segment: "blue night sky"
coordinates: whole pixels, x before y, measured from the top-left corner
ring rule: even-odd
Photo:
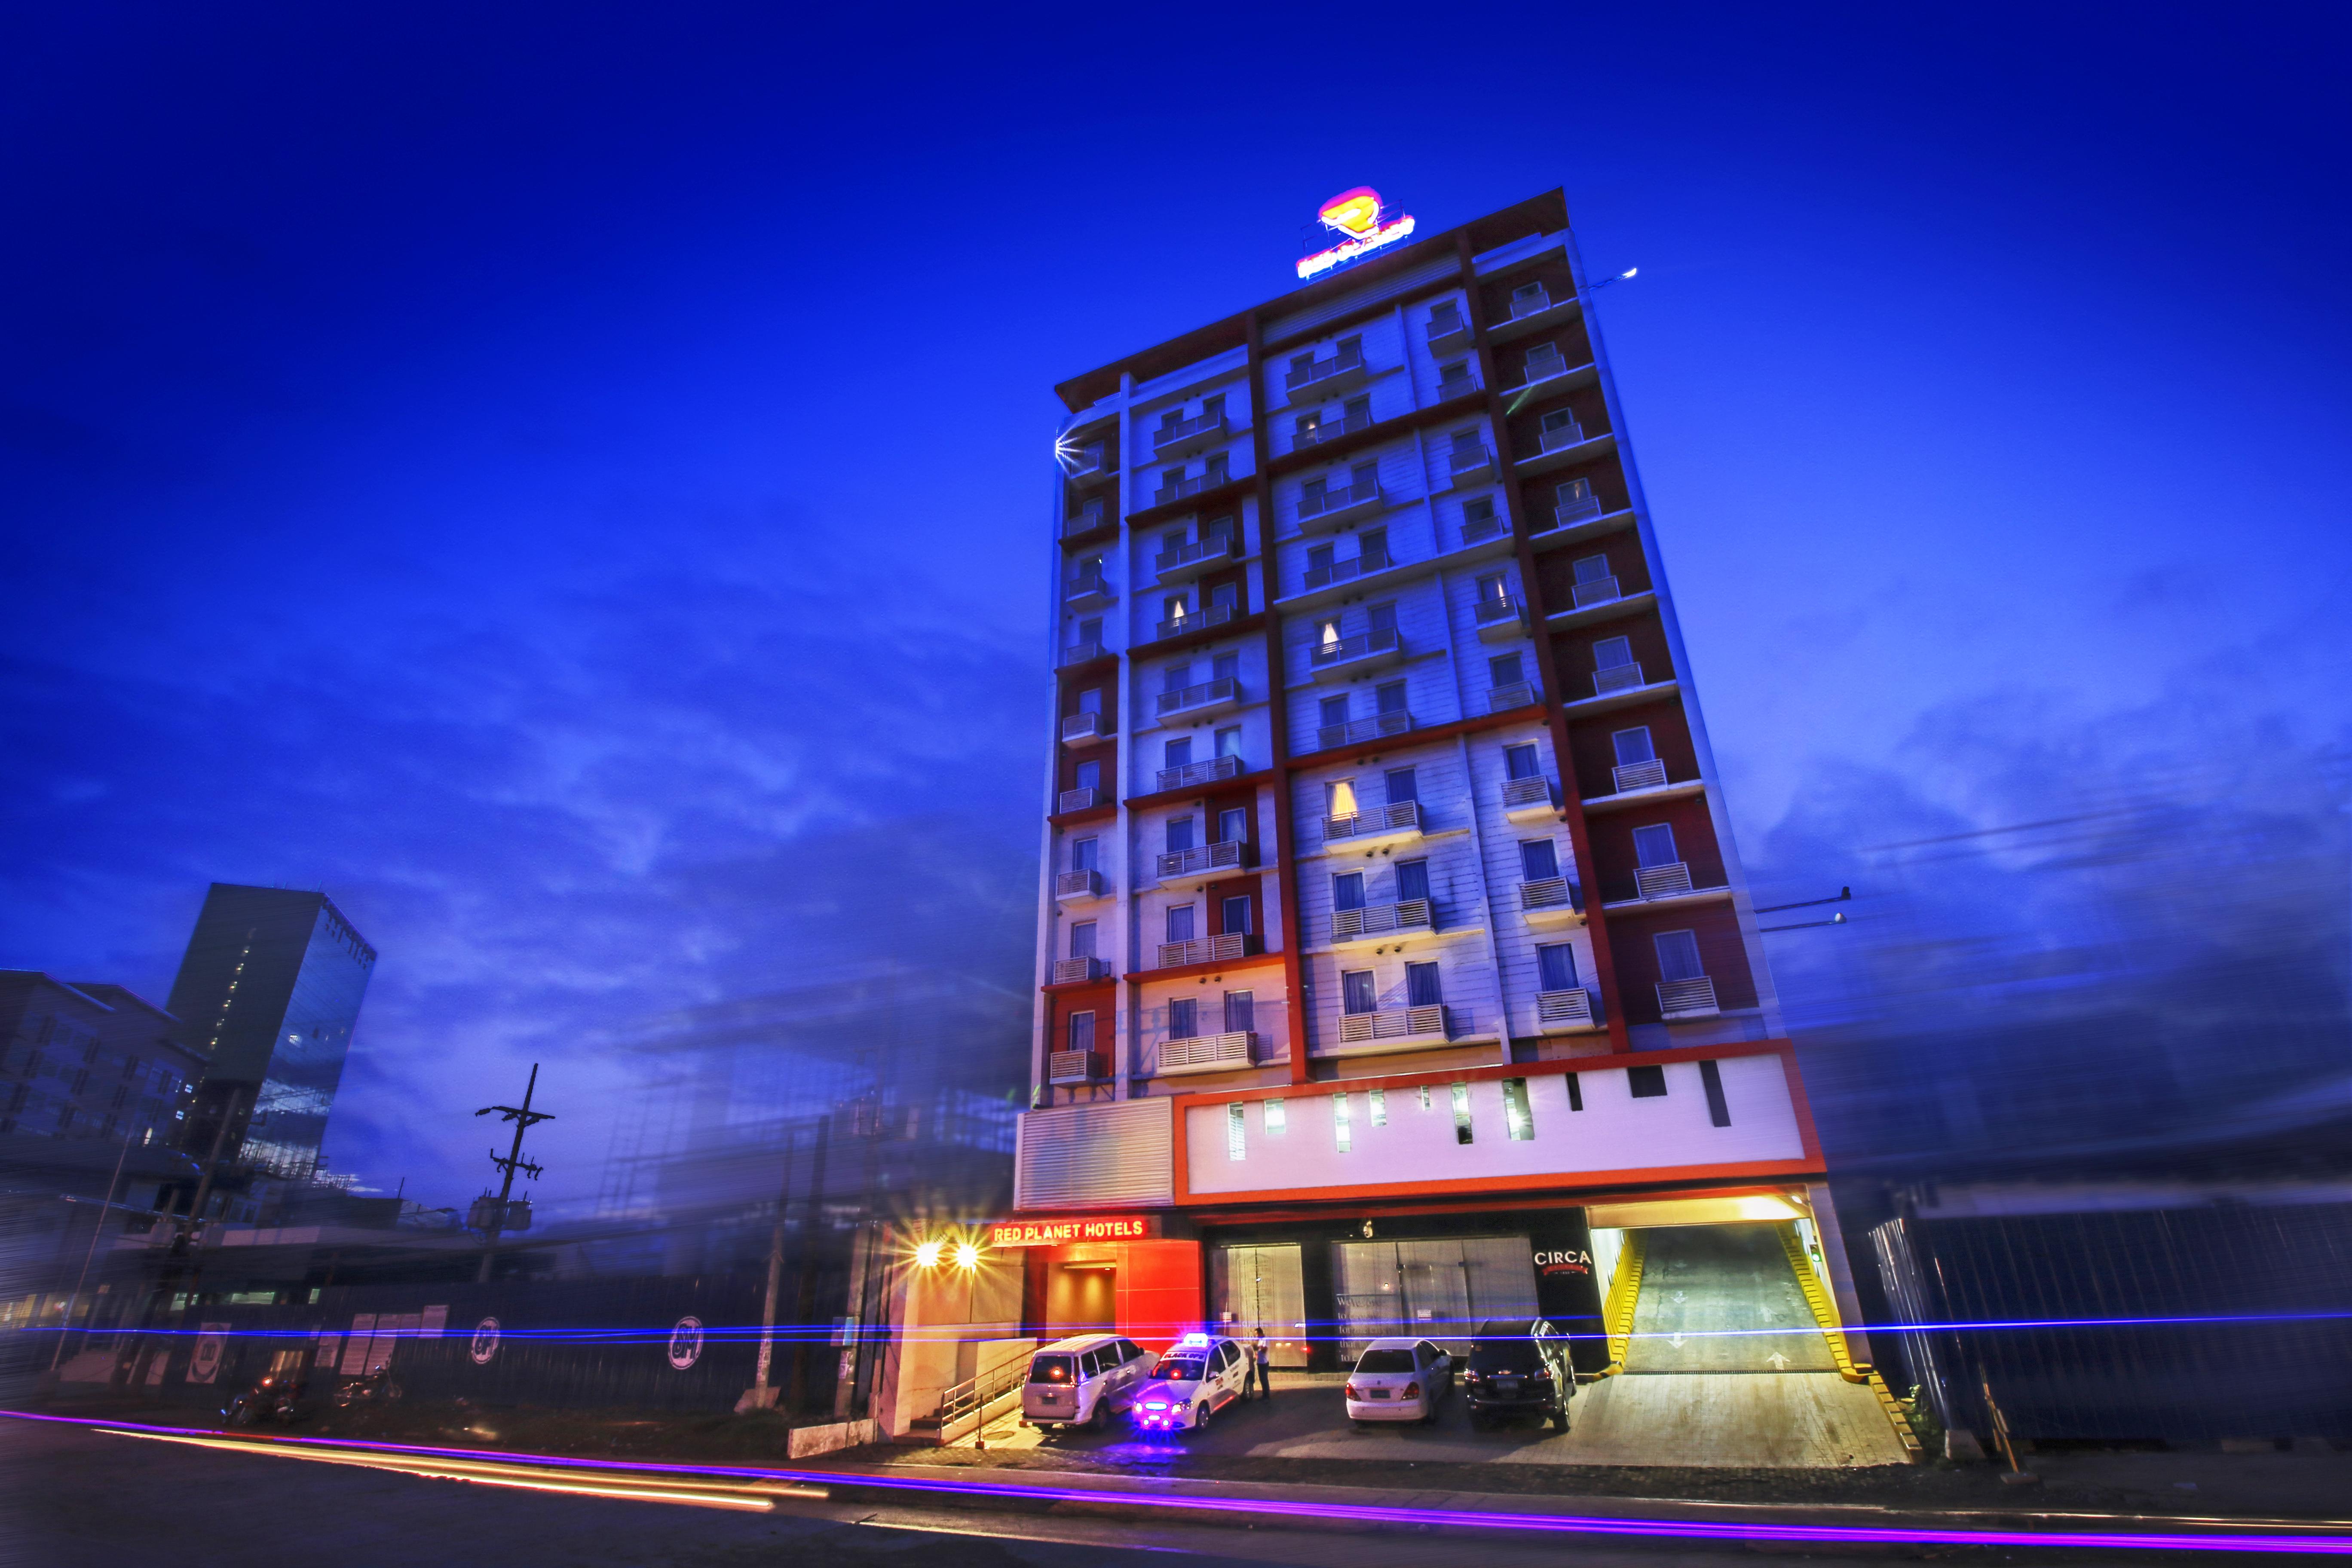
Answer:
[[[627,1074],[608,1042],[652,1016],[896,954],[1024,985],[1034,919],[1052,383],[1283,290],[1303,222],[1329,193],[1369,182],[1433,230],[1564,184],[1589,264],[1642,269],[1601,312],[1750,869],[1765,897],[1857,888],[1852,929],[1773,938],[1797,1014],[1841,1028],[1924,986],[1951,996],[2042,966],[2125,992],[2207,949],[2218,996],[2284,966],[2319,1028],[2341,1033],[2352,628],[2352,218],[2341,14],[2326,7],[1571,8],[1187,7],[1123,31],[1114,6],[1008,15],[763,7],[88,5],[15,9],[1,41],[0,512],[10,613],[0,624],[0,964],[120,982],[161,999],[210,879],[324,887],[383,952],[328,1147],[366,1184],[461,1202],[487,1171],[471,1111],[546,1061],[548,1199],[591,1196]],[[2105,825],[2090,869],[2032,836],[1952,837],[2062,818]],[[1958,861],[1885,847],[1932,838],[1972,847]],[[2271,899],[2223,897],[2258,867]]]

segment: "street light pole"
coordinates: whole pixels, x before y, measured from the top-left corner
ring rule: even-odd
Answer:
[[[126,1136],[118,1153],[118,1159],[93,1226],[93,1233],[72,1292],[69,1296],[60,1325],[57,1347],[54,1352],[50,1370],[55,1371],[60,1363],[66,1335],[70,1326],[72,1314],[88,1275],[99,1241],[103,1234],[107,1217],[112,1207],[114,1196],[131,1144],[131,1138]]]
[[[517,1169],[526,1170],[535,1178],[544,1173],[541,1167],[520,1157],[520,1150],[526,1131],[539,1122],[554,1119],[551,1113],[534,1112],[531,1108],[539,1063],[532,1066],[522,1106],[492,1106],[477,1110],[477,1117],[500,1111],[502,1120],[517,1124],[509,1153],[502,1158],[492,1150],[490,1159],[504,1173],[497,1205],[486,1233],[484,1253],[476,1283],[487,1283],[490,1277],[498,1238],[505,1227],[507,1205]]]

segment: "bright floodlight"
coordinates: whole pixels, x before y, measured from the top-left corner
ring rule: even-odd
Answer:
[[[1622,279],[1633,279],[1638,271],[1638,267],[1628,268],[1617,276]]]
[[[917,1247],[915,1256],[918,1266],[927,1269],[936,1267],[940,1260],[944,1245],[938,1240],[926,1240]]]
[[[955,1262],[959,1268],[967,1271],[975,1270],[980,1260],[980,1251],[976,1245],[967,1240],[959,1243],[955,1249]]]

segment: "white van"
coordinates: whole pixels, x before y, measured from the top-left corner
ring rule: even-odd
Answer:
[[[1116,1335],[1097,1333],[1067,1337],[1034,1352],[1023,1392],[1024,1423],[1039,1426],[1087,1426],[1101,1430],[1112,1415],[1127,1413],[1156,1358],[1132,1342]]]

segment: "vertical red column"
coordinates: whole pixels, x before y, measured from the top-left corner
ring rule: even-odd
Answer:
[[[1128,1242],[1122,1246],[1117,1281],[1117,1322],[1119,1331],[1153,1350],[1163,1350],[1186,1332],[1200,1328],[1205,1313],[1202,1244],[1192,1239]]]

